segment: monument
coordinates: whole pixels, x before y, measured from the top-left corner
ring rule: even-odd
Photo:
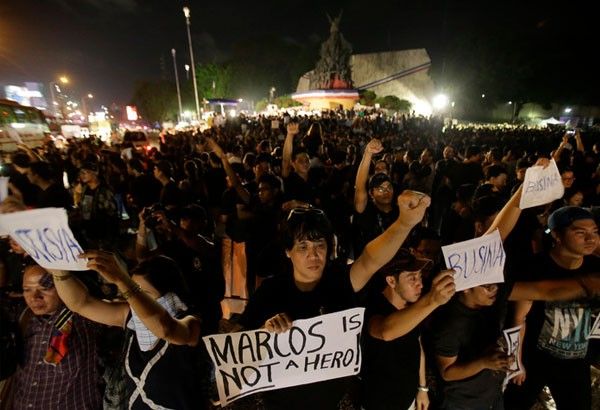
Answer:
[[[302,103],[310,109],[337,109],[341,106],[345,109],[351,109],[359,99],[359,91],[353,88],[350,60],[352,53],[352,46],[343,36],[339,29],[341,14],[333,20],[328,16],[330,24],[330,34],[328,39],[321,45],[320,58],[315,68],[309,75],[310,84],[309,90],[292,94],[292,98]]]

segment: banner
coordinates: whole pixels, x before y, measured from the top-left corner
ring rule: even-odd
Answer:
[[[0,231],[9,235],[41,266],[47,269],[72,270],[82,271],[87,269],[87,260],[77,258],[83,251],[69,227],[66,211],[62,208],[44,208],[0,215]]]
[[[364,308],[355,308],[308,319],[295,321],[289,331],[280,334],[269,332],[263,329],[235,333],[204,336],[203,340],[215,367],[215,373],[221,406],[225,406],[235,400],[255,393],[359,374],[361,363],[360,336],[364,318]]]
[[[442,247],[445,262],[448,269],[454,269],[455,273],[454,277],[456,286],[456,292],[482,285],[487,284],[504,282],[504,277],[503,272],[505,261],[505,254],[501,238],[497,229],[493,233],[474,239]]]
[[[564,188],[560,174],[554,160],[551,160],[549,166],[545,169],[541,166],[536,166],[528,168],[524,179],[519,207],[524,209],[546,204],[563,197],[564,193]]]

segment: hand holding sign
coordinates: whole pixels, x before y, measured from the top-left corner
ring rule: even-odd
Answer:
[[[282,333],[288,330],[292,327],[292,321],[286,313],[280,313],[269,319],[265,323],[264,327],[268,332]]]
[[[452,297],[455,293],[456,289],[454,277],[454,270],[445,270],[441,272],[433,279],[431,289],[428,295],[431,299],[436,305],[440,306],[448,302]]]
[[[555,162],[544,158],[540,158],[533,167],[528,168],[526,172],[525,179],[523,183],[519,208],[524,209],[549,203],[556,199],[561,198],[564,194],[564,188],[561,177]]]
[[[129,276],[127,268],[124,262],[114,253],[96,250],[89,250],[81,255],[82,258],[88,258],[87,268],[97,271],[105,280],[111,283],[117,283],[129,279]]]

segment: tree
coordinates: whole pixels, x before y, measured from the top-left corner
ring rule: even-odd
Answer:
[[[401,99],[393,95],[389,95],[384,97],[380,97],[375,100],[375,104],[376,103],[380,104],[380,107],[383,108],[398,111],[408,111],[412,108],[412,104],[407,100]]]
[[[373,106],[375,103],[376,98],[377,100],[377,96],[375,92],[368,90],[362,92],[360,98],[359,103],[362,105],[369,106]]]
[[[290,95],[284,95],[279,97],[275,98],[274,103],[280,108],[286,108],[291,107],[300,106],[303,104],[293,99],[292,99]]]
[[[258,101],[257,102],[255,106],[255,110],[258,112],[264,111],[267,107],[269,103],[267,99],[266,98]]]
[[[178,107],[176,89],[172,82],[164,81],[146,81],[138,82],[135,87],[132,99],[132,103],[137,106],[138,110],[142,117],[149,121],[155,122],[156,121],[162,122],[168,120],[173,120],[177,118]]]
[[[206,64],[196,64],[196,75],[199,97],[200,98],[210,99],[215,98],[230,98],[233,73],[231,66],[227,64],[215,64],[210,63]]]

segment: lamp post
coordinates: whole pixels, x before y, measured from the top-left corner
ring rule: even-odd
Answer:
[[[183,10],[186,21],[187,33],[192,71],[193,81],[194,93],[196,108],[197,120],[200,121],[200,108],[198,96],[195,66],[193,52],[191,37],[190,30],[190,10],[188,7],[184,7]]]
[[[178,105],[179,109],[178,114],[178,118],[179,122],[181,120],[182,106],[180,88],[178,76],[178,72],[176,62],[176,51],[174,48],[170,50],[173,58],[173,62],[175,75],[177,93],[178,101]]]
[[[190,66],[189,64],[185,64],[184,66],[186,73],[186,80],[189,80],[189,74]]]
[[[59,103],[56,98],[55,91],[59,92],[59,97],[62,91],[55,80],[49,83],[52,102],[52,112],[55,117],[58,113],[60,108],[60,112],[63,117],[63,121],[65,119],[64,104]],[[70,81],[68,77],[63,75],[59,77],[58,82],[64,85],[68,84]]]
[[[89,93],[87,95],[83,96],[81,100],[82,106],[82,112],[85,119],[87,122],[90,113],[89,112],[89,107],[87,103],[88,98],[90,100],[94,98],[93,94]]]

